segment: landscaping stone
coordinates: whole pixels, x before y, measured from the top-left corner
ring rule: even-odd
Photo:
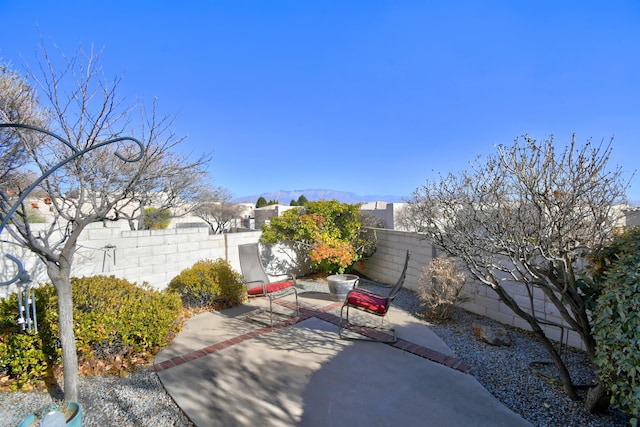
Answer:
[[[512,343],[507,331],[505,328],[500,328],[474,323],[473,322],[472,327],[473,331],[478,338],[482,341],[494,346],[510,346]]]

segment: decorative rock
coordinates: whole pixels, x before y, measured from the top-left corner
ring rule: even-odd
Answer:
[[[505,328],[495,328],[488,326],[472,323],[473,332],[477,335],[480,340],[494,346],[510,346],[512,342]]]
[[[606,411],[609,407],[610,401],[610,397],[607,390],[605,386],[602,382],[598,382],[598,384],[594,388],[590,389],[585,401],[585,405],[590,412],[595,413],[602,413]]]

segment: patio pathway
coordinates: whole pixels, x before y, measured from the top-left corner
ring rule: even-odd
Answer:
[[[485,390],[469,372],[468,367],[423,323],[401,311],[391,309],[388,316],[398,332],[398,341],[393,344],[339,339],[337,332],[341,303],[332,301],[328,294],[300,292],[300,316],[282,317],[272,327],[248,320],[256,317],[255,308],[265,307],[264,300],[250,300],[251,304],[217,312],[194,316],[172,344],[156,355],[155,368],[166,390],[196,426],[397,426],[531,426],[507,408]],[[291,296],[278,301],[278,310],[292,315],[295,307]],[[379,331],[358,330],[349,333],[383,334]]]

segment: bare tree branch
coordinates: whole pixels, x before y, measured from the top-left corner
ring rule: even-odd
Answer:
[[[560,371],[565,389],[572,398],[577,397],[569,374],[551,341],[545,334],[540,321],[528,306],[520,306],[503,285],[508,281],[520,283],[530,292],[535,288],[540,288],[568,325],[580,334],[589,354],[593,357],[594,343],[579,281],[585,276],[584,257],[590,250],[601,246],[612,237],[612,229],[618,224],[619,214],[615,207],[626,202],[625,192],[627,187],[621,180],[621,169],[607,169],[613,142],[592,145],[590,141],[579,147],[574,138],[562,151],[558,152],[552,138],[539,142],[525,135],[511,146],[499,146],[496,154],[483,163],[478,159],[468,171],[432,182],[415,191],[405,216],[413,218],[412,225],[450,254],[463,261],[474,278],[493,289],[504,303],[527,322],[539,337]]]
[[[48,275],[57,290],[60,333],[63,353],[64,391],[66,400],[78,400],[78,369],[73,326],[73,307],[70,276],[78,238],[88,224],[112,218],[132,205],[142,211],[146,205],[162,208],[178,208],[189,202],[190,194],[204,178],[208,157],[203,156],[193,162],[176,152],[184,138],[178,138],[171,130],[173,119],[157,119],[154,105],[153,114],[136,117],[134,105],[124,105],[117,95],[120,78],[107,79],[99,66],[101,52],[86,52],[80,47],[72,58],[59,51],[62,67],[50,55],[43,42],[38,71],[30,70],[30,78],[48,106],[48,110],[43,109],[34,97],[31,87],[20,82],[15,75],[9,75],[11,85],[0,84],[0,100],[14,99],[19,103],[6,109],[16,119],[41,118],[48,132],[55,132],[62,140],[28,129],[0,134],[5,143],[0,154],[12,162],[3,172],[0,188],[0,213],[4,221],[16,197],[38,179],[46,177],[37,190],[50,201],[52,220],[46,223],[44,230],[36,232],[31,228],[26,207],[22,205],[5,228],[20,244],[35,253],[46,265]],[[140,147],[123,137],[137,136],[130,123],[142,123],[137,140],[142,141]],[[145,149],[143,158],[135,164],[125,161],[138,155],[141,148]],[[11,90],[17,90],[21,97],[16,98]],[[78,152],[86,152],[81,157],[74,157]],[[21,173],[7,174],[7,170]]]

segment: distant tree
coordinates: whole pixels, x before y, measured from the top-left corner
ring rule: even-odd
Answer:
[[[181,216],[187,214],[193,209],[197,207],[198,196],[202,190],[202,183],[207,175],[205,168],[210,160],[210,156],[204,155],[192,161],[174,149],[184,141],[185,137],[177,137],[172,130],[176,117],[167,116],[159,118],[156,112],[156,101],[154,98],[152,111],[149,115],[144,108],[140,109],[142,120],[141,140],[145,141],[146,155],[140,162],[147,173],[140,177],[138,184],[134,187],[129,189],[126,195],[126,201],[127,209],[119,209],[122,203],[115,207],[113,219],[127,219],[131,230],[147,228],[145,224],[145,215],[149,212],[146,208],[151,207],[158,212],[169,213],[174,216]]]
[[[48,111],[41,106],[35,90],[25,77],[13,70],[7,65],[0,64],[0,123],[23,123],[41,127],[46,127],[49,117]],[[11,184],[7,187],[20,186],[19,182],[29,180],[24,175],[25,171],[21,171],[29,157],[27,153],[19,144],[21,138],[29,138],[28,143],[30,147],[35,147],[41,143],[43,135],[21,135],[17,130],[10,128],[1,128],[0,133],[0,179],[5,183]]]
[[[117,92],[121,78],[107,79],[99,66],[100,54],[79,49],[75,57],[68,57],[61,52],[62,66],[57,68],[43,44],[39,64],[39,72],[30,71],[31,80],[49,107],[47,115],[37,113],[45,110],[32,101],[35,120],[29,120],[26,115],[19,117],[21,124],[40,126],[43,122],[51,134],[26,129],[3,128],[1,154],[8,164],[20,169],[21,175],[25,176],[25,169],[31,168],[37,177],[44,177],[38,189],[49,196],[52,221],[45,224],[46,228],[33,231],[28,212],[24,202],[7,223],[5,230],[23,247],[34,253],[44,264],[58,295],[58,321],[64,373],[64,399],[78,401],[78,363],[74,330],[72,291],[70,276],[79,236],[89,224],[115,218],[113,212],[124,212],[128,206],[135,203],[141,187],[150,192],[164,188],[163,183],[177,183],[176,169],[167,169],[172,165],[187,173],[179,159],[185,159],[168,153],[180,140],[162,137],[162,126],[154,120],[146,132],[129,128],[139,120],[131,107],[121,105]],[[12,177],[4,172],[0,186],[0,215],[4,221],[19,198],[26,195],[24,186],[15,187],[6,180]],[[126,137],[132,134],[139,136],[140,145]],[[14,99],[4,93],[0,99]],[[141,160],[135,164],[124,160]],[[63,162],[80,153],[74,160]],[[53,136],[58,134],[64,143]],[[56,166],[55,173],[48,174]]]
[[[368,228],[385,228],[386,225],[384,221],[370,212],[364,211],[362,213],[362,226]]]
[[[261,208],[267,206],[267,201],[264,197],[260,196],[256,202],[256,208]]]
[[[144,229],[157,230],[162,229],[166,229],[170,223],[171,217],[171,212],[167,209],[159,209],[151,207],[152,208],[144,208]]]
[[[305,206],[308,201],[306,197],[303,195],[301,195],[297,200],[297,206]]]
[[[297,201],[293,199],[290,202],[289,206],[299,206]]]
[[[527,322],[546,350],[558,370],[565,391],[574,400],[578,398],[571,376],[551,339],[547,336],[539,319],[530,310],[528,304],[510,294],[504,285],[507,278],[524,288],[519,292],[526,295],[538,287],[558,311],[563,320],[580,335],[590,358],[594,357],[594,344],[585,297],[588,293],[584,260],[589,251],[602,246],[611,238],[619,216],[615,206],[625,202],[626,185],[621,180],[621,170],[607,168],[612,144],[595,146],[588,142],[580,148],[573,138],[561,153],[557,153],[553,138],[539,142],[525,135],[522,141],[516,140],[512,146],[499,146],[497,154],[483,163],[476,161],[468,171],[431,182],[414,192],[407,209],[416,228],[446,252],[463,262],[472,278],[494,290],[505,305]]]
[[[279,201],[274,199],[267,201],[263,196],[259,197],[256,203],[256,208],[259,208],[271,205],[278,205],[279,203]]]
[[[231,203],[232,196],[227,189],[220,187],[210,187],[199,196],[198,206],[194,209],[193,213],[207,223],[210,229],[212,234],[220,234],[229,228],[231,222],[239,217],[242,211],[241,206]]]

